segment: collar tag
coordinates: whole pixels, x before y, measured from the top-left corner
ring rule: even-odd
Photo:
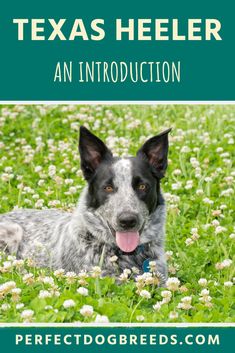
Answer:
[[[151,259],[147,259],[143,262],[142,266],[143,272],[150,272],[149,264],[150,260]]]

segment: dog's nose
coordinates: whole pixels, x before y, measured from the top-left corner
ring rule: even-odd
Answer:
[[[126,230],[134,228],[137,224],[138,220],[138,218],[136,214],[128,213],[122,213],[121,215],[120,213],[118,220],[119,226]]]

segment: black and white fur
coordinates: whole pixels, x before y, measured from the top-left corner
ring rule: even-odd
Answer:
[[[167,169],[168,141],[168,134],[170,129],[148,140],[137,153],[136,157],[124,158],[116,158],[101,140],[84,127],[80,127],[80,135],[79,148],[81,160],[81,166],[84,176],[88,183],[81,194],[77,208],[72,214],[58,210],[36,210],[20,209],[0,216],[0,248],[5,250],[9,253],[15,253],[20,258],[33,257],[38,266],[49,267],[56,269],[63,268],[67,271],[79,272],[83,269],[88,270],[93,266],[98,265],[102,254],[103,261],[102,269],[106,275],[114,275],[114,267],[110,260],[113,255],[118,256],[117,265],[120,272],[126,268],[137,267],[142,273],[142,266],[145,259],[156,261],[158,271],[167,279],[167,270],[164,251],[164,244],[165,232],[164,228],[166,211],[163,197],[160,188],[160,181]],[[124,253],[116,244],[115,235],[116,231],[138,231],[140,235],[140,246],[130,253]]]

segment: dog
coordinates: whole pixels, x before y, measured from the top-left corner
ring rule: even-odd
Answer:
[[[135,157],[120,158],[114,157],[108,147],[96,136],[83,126],[80,129],[79,148],[82,171],[87,184],[80,196],[77,208],[73,213],[52,209],[43,210],[19,209],[0,216],[0,248],[11,254],[15,253],[18,258],[33,258],[37,266],[58,269],[62,268],[67,271],[79,272],[100,264],[102,257],[102,272],[108,276],[114,276],[114,266],[110,259],[115,256],[119,274],[125,269],[137,268],[141,274],[145,271],[146,261],[155,261],[163,282],[167,279],[167,268],[164,250],[166,208],[159,181],[164,177],[167,168],[168,140],[169,129],[147,140],[138,151]]]

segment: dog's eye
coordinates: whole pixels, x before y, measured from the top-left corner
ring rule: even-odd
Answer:
[[[138,190],[145,191],[147,189],[147,185],[142,183],[138,185]]]
[[[113,191],[113,187],[110,185],[108,185],[104,187],[104,190],[108,193],[114,192]]]

